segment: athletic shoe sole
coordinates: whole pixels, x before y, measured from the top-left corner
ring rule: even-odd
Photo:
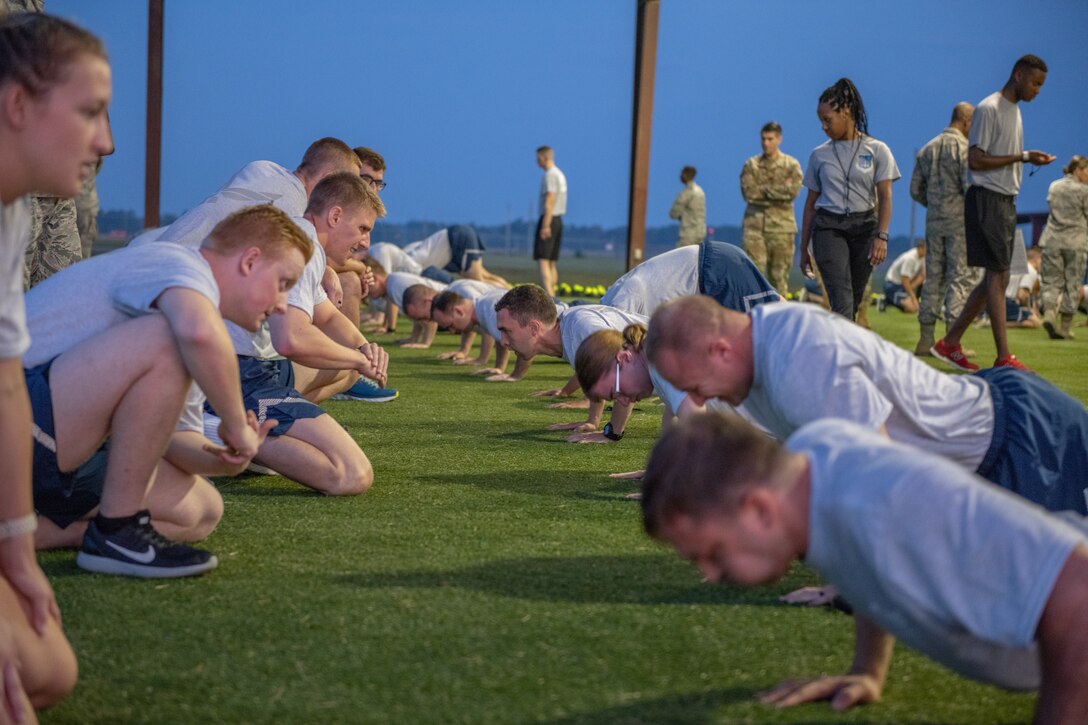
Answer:
[[[155,567],[120,561],[116,559],[96,555],[81,551],[77,556],[76,563],[81,569],[97,573],[144,578],[178,578],[199,575],[216,568],[218,564],[217,557],[211,556],[209,560],[203,563],[194,565],[177,567]]]
[[[399,390],[398,393],[391,396],[373,397],[358,397],[345,393],[339,393],[331,396],[330,400],[343,401],[348,401],[369,402],[376,403],[389,402],[399,397]]]
[[[951,357],[943,355],[934,347],[930,349],[930,354],[934,357],[942,361],[960,371],[969,373],[977,371],[974,368],[963,366],[952,359]]]

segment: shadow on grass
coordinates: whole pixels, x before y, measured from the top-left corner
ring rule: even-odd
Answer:
[[[596,725],[600,723],[658,724],[673,723],[699,723],[711,721],[716,710],[724,705],[751,700],[755,697],[755,691],[741,688],[732,688],[707,692],[673,695],[657,699],[636,701],[631,703],[544,721],[550,725]]]
[[[641,481],[608,478],[606,473],[597,471],[547,469],[534,471],[516,470],[482,473],[450,473],[419,476],[417,480],[446,485],[465,485],[487,490],[549,496],[560,496],[582,500],[624,501],[631,504],[633,516],[638,512],[638,501],[623,499],[626,494],[641,490]],[[509,432],[496,437],[523,439],[539,439],[549,443],[556,432],[546,432],[522,438]],[[564,438],[558,439],[566,445]]]
[[[773,594],[765,589],[745,590],[737,587],[708,585],[701,582],[693,571],[683,566],[670,555],[642,555],[558,557],[538,557],[496,560],[449,571],[408,571],[387,573],[342,575],[334,578],[337,584],[366,588],[390,588],[447,589],[454,587],[532,601],[605,604],[674,605],[711,604],[778,605]]]

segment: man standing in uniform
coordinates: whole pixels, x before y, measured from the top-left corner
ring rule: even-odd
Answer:
[[[536,161],[539,167],[545,170],[541,183],[540,204],[541,215],[536,232],[533,258],[538,261],[542,280],[542,286],[550,295],[554,297],[557,278],[556,262],[558,258],[562,239],[562,216],[566,213],[567,199],[567,184],[565,176],[555,164],[553,148],[545,145],[538,148],[536,152]]]
[[[997,354],[994,366],[1027,369],[1008,349],[1005,321],[1005,291],[1008,284],[1016,222],[1015,198],[1020,188],[1023,164],[1045,165],[1054,161],[1055,156],[1036,150],[1023,151],[1023,132],[1019,101],[1029,102],[1037,96],[1046,79],[1047,66],[1041,58],[1029,54],[1018,59],[1008,80],[1001,90],[990,95],[978,105],[970,128],[968,157],[970,186],[965,196],[965,216],[967,259],[969,266],[985,268],[983,280],[970,294],[961,313],[942,339],[931,348],[934,356],[963,371],[974,372],[980,368],[968,360],[960,345],[961,336],[984,308],[988,311]]]
[[[707,232],[706,217],[706,199],[704,190],[694,180],[698,171],[692,166],[684,166],[680,174],[680,181],[685,187],[678,195],[669,212],[669,218],[680,220],[679,233],[677,247],[701,243],[706,237]]]
[[[912,198],[926,209],[926,278],[929,283],[922,288],[918,316],[921,333],[914,354],[928,357],[935,341],[934,333],[935,323],[943,306],[946,326],[950,327],[961,312],[967,296],[980,279],[976,270],[967,267],[964,219],[964,196],[966,185],[968,148],[967,144],[974,108],[969,102],[959,102],[954,108],[949,126],[923,146],[917,155],[910,190]]]
[[[782,128],[777,122],[769,122],[761,128],[762,154],[749,158],[743,167],[740,178],[742,194],[747,203],[743,223],[743,245],[746,252],[784,298],[788,293],[788,277],[794,254],[794,241],[797,229],[793,203],[801,188],[803,176],[800,164],[796,159],[778,150],[782,139]]]

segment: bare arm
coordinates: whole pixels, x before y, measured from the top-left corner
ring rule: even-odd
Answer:
[[[970,169],[974,171],[987,171],[1001,168],[1016,163],[1030,163],[1037,166],[1047,165],[1055,160],[1055,156],[1036,150],[1027,151],[1028,159],[1025,161],[1022,155],[990,155],[977,146],[971,146],[968,153],[968,164]]]
[[[809,190],[804,205],[802,219],[801,253],[800,264],[801,272],[811,279],[815,277],[812,267],[810,248],[814,222],[816,202],[820,196],[820,192]]]
[[[544,210],[540,233],[541,239],[549,239],[551,236],[551,224],[553,215],[553,211],[556,200],[556,192],[546,192],[544,202]]]
[[[313,313],[313,325],[334,341],[347,347],[357,348],[367,343],[367,339],[351,321],[329,299],[315,306]]]
[[[333,340],[314,324],[304,310],[289,306],[285,314],[271,317],[269,323],[273,344],[277,351],[294,362],[315,369],[344,370],[356,370],[365,375],[373,375],[369,361],[356,347],[348,347]],[[321,305],[331,304],[326,301]],[[342,317],[334,308],[334,312]]]
[[[889,229],[892,212],[892,180],[885,180],[876,183],[878,211],[878,231],[887,234]],[[875,267],[882,263],[887,257],[887,241],[874,236],[870,246],[869,259],[871,265]]]
[[[1042,667],[1042,681],[1034,719],[1034,723],[1061,724],[1083,723],[1088,712],[1088,689],[1083,685],[1088,679],[1088,627],[1084,627],[1085,612],[1088,605],[1088,549],[1082,544],[1076,548],[1067,560],[1054,586],[1036,631]]]

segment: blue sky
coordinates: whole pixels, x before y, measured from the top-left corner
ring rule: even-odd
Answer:
[[[611,226],[626,223],[635,12],[635,0],[383,0],[229,0],[166,0],[162,209],[177,213],[202,200],[248,160],[271,159],[293,168],[309,141],[328,134],[380,150],[390,165],[384,197],[392,221],[429,220],[490,224],[534,215],[540,172],[534,164],[534,148],[550,143],[571,187],[567,222]],[[1019,210],[1045,210],[1046,189],[1073,153],[1088,154],[1088,47],[1088,1],[1071,0],[885,3],[731,0],[661,0],[647,224],[665,225],[682,165],[697,165],[711,223],[739,223],[743,210],[737,179],[745,158],[758,152],[758,128],[772,118],[784,126],[783,149],[805,163],[812,148],[825,140],[814,114],[819,93],[843,74],[856,81],[868,109],[871,133],[889,144],[905,177],[895,185],[892,233],[907,233],[910,219],[909,179],[915,150],[944,127],[955,101],[977,101],[1001,87],[1016,57],[1033,51],[1051,66],[1047,83],[1037,100],[1022,107],[1026,145],[1056,154],[1059,161],[1024,180]],[[47,9],[79,22],[104,37],[114,73],[113,121],[118,150],[105,164],[99,184],[102,207],[142,209],[146,88],[146,3],[136,0],[47,0]]]

